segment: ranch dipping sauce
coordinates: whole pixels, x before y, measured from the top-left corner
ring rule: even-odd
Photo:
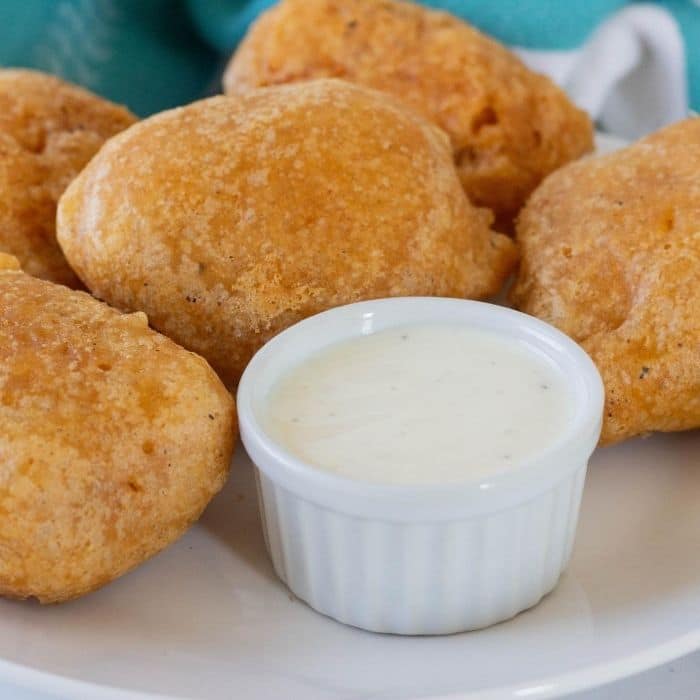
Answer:
[[[270,390],[262,418],[265,432],[293,455],[316,468],[355,479],[378,483],[407,484],[458,482],[483,477],[509,470],[546,449],[562,432],[574,413],[573,397],[562,371],[549,359],[529,345],[496,332],[457,324],[420,324],[402,326],[347,340],[326,348],[289,371]]]

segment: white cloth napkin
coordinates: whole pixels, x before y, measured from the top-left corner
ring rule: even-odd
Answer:
[[[688,106],[685,54],[683,40],[675,19],[666,10],[651,4],[637,4],[623,9],[601,24],[581,48],[570,51],[544,51],[516,49],[521,58],[534,70],[548,75],[566,90],[576,104],[587,111],[603,131],[628,139],[634,139],[687,116]]]

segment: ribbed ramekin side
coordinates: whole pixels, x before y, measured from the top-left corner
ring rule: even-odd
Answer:
[[[267,545],[276,571],[292,591],[315,609],[342,622],[374,631],[404,634],[442,634],[480,628],[508,618],[537,603],[556,583],[570,556],[586,468],[584,464],[564,480],[523,504],[494,513],[457,520],[422,522],[389,522],[379,519],[359,518],[312,503],[275,484],[262,472],[258,478]]]

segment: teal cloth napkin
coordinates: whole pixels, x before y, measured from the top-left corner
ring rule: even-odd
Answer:
[[[218,81],[220,55],[201,38],[184,3],[177,0],[26,0],[0,0],[0,65],[31,67],[58,75],[88,88],[114,101],[124,104],[141,116],[191,101],[202,95]]]

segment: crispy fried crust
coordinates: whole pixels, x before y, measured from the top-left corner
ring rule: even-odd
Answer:
[[[145,314],[123,315],[85,294],[23,274],[14,259],[0,254],[0,535],[0,595],[19,598],[35,596],[44,604],[78,597],[115,579],[175,540],[195,520],[226,479],[235,433],[233,400],[205,361],[148,328]]]
[[[516,261],[512,240],[489,229],[490,212],[472,207],[461,189],[443,132],[383,94],[334,79],[254,91],[240,98],[217,97],[149,118],[111,140],[67,190],[58,207],[58,237],[66,256],[90,290],[120,309],[146,311],[154,327],[207,358],[228,384],[234,384],[253,353],[268,339],[294,322],[326,308],[361,299],[405,295],[485,296],[496,292]]]
[[[79,286],[79,281],[65,260],[55,239],[55,214],[57,201],[68,184],[96,152],[105,140],[133,123],[136,119],[125,109],[51,76],[32,71],[0,69],[0,250],[18,257],[25,271],[33,275],[71,286]]]
[[[451,15],[396,0],[284,0],[257,20],[231,60],[224,77],[224,89],[227,94],[241,94],[254,87],[325,77],[339,77],[391,93],[442,127],[449,134],[460,178],[472,202],[494,209],[499,225],[508,226],[527,197],[545,175],[592,148],[592,129],[589,118],[570,103],[562,91],[545,77],[531,72],[507,49]]]
[[[599,366],[607,391],[602,443],[611,443],[651,431],[674,431],[700,427],[700,118],[675,124],[622,151],[572,164],[548,177],[520,214],[517,233],[522,255],[521,269],[512,297],[521,309],[551,322],[582,343]]]

